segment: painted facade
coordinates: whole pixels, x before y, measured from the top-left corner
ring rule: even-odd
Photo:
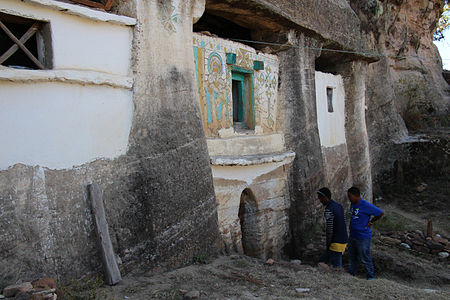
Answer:
[[[197,74],[204,129],[207,137],[229,136],[235,134],[233,130],[232,73],[248,74],[248,91],[245,96],[246,105],[250,106],[246,110],[249,114],[249,127],[257,134],[274,133],[276,125],[277,108],[276,104],[278,81],[278,61],[276,56],[257,52],[252,48],[243,44],[219,38],[204,35],[196,33],[194,37],[194,56]],[[265,65],[263,70],[255,69],[255,62],[261,62]],[[234,60],[230,61],[230,53],[235,55]]]
[[[194,33],[194,55],[203,121],[210,157],[218,208],[218,222],[223,244],[223,249],[227,254],[233,251],[263,258],[280,256],[282,247],[287,243],[289,232],[288,218],[289,202],[289,192],[287,186],[287,171],[295,156],[294,152],[286,151],[282,134],[276,131],[278,75],[278,60],[276,56],[257,52],[249,46],[228,40]],[[234,110],[239,109],[233,101],[233,77],[235,73],[242,74],[249,77],[244,88],[248,90],[244,97],[248,104],[245,110],[250,116],[251,120],[246,122],[248,126],[244,130],[234,123],[233,114]]]

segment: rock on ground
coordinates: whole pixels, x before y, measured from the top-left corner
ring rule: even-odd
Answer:
[[[20,293],[23,293],[30,292],[33,288],[32,284],[29,282],[25,282],[20,284],[7,286],[3,291],[3,295],[6,297],[13,297]]]

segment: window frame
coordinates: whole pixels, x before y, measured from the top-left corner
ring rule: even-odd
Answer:
[[[335,91],[334,93],[335,87],[327,86],[326,89],[327,108],[328,113],[334,113],[334,103],[335,95],[334,97]],[[331,96],[329,95],[328,91],[331,91]]]
[[[50,22],[41,20],[34,18],[20,16],[6,12],[0,11],[0,34],[4,34],[6,39],[11,40],[12,43],[10,47],[3,52],[0,53],[0,58],[2,59],[1,66],[15,68],[6,63],[6,62],[19,52],[21,52],[28,58],[30,63],[27,63],[23,61],[15,66],[31,70],[43,70],[52,69],[53,65],[53,53],[51,31],[50,26]],[[6,24],[14,24],[24,26],[29,26],[26,32],[19,35],[12,28]],[[25,44],[31,40],[35,40],[35,44],[33,44],[34,50],[29,50],[30,46]],[[31,62],[33,66],[29,67]]]

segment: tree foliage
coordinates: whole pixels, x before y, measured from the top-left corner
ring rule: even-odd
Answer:
[[[444,8],[438,23],[434,35],[434,40],[438,41],[443,39],[444,37],[444,31],[448,28],[450,27],[450,7],[448,1],[449,0],[445,0]]]

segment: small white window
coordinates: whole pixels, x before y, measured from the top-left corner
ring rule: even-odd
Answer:
[[[332,113],[333,111],[334,113],[333,104],[333,88],[331,87],[327,87],[326,90],[327,98],[328,112]]]

